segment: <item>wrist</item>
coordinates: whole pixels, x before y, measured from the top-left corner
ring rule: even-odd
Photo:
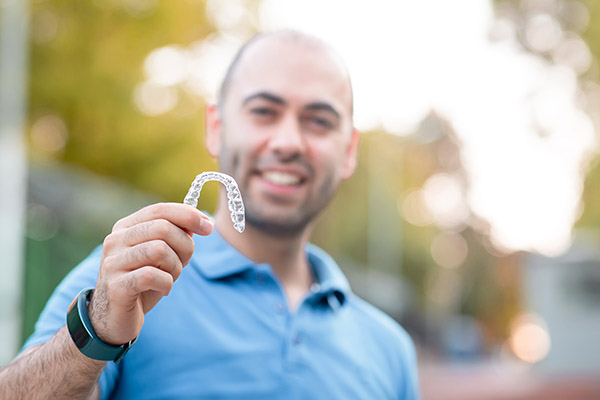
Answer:
[[[116,346],[104,342],[99,338],[92,325],[88,312],[88,308],[93,292],[94,288],[86,288],[81,291],[69,308],[67,315],[67,325],[69,333],[73,341],[81,353],[92,359],[106,361],[113,361],[117,363],[123,358],[137,339],[137,338],[125,344]]]
[[[99,291],[96,287],[90,295],[88,304],[87,306],[89,319],[91,324],[91,326],[99,340],[106,344],[113,346],[121,346],[125,343],[109,339],[108,331],[106,327],[105,316],[107,315],[106,308],[99,299]]]

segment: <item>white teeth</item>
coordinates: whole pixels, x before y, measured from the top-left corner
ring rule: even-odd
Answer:
[[[267,171],[262,174],[262,177],[268,181],[274,184],[287,186],[296,185],[300,183],[300,178],[295,175],[282,172],[274,171]]]

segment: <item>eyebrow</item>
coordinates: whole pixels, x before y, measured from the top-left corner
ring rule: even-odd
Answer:
[[[330,104],[321,102],[317,102],[315,103],[311,103],[306,106],[305,109],[315,111],[324,111],[332,113],[335,117],[339,120],[341,117],[340,113],[332,106]]]
[[[244,106],[253,100],[257,99],[261,99],[280,105],[286,105],[287,103],[283,98],[270,92],[262,91],[250,95],[245,98],[242,103]],[[330,113],[334,115],[338,120],[341,119],[341,115],[334,107],[327,103],[323,102],[313,102],[305,106],[304,109],[312,111],[325,111]]]
[[[261,99],[281,105],[285,105],[286,101],[282,98],[278,96],[271,93],[262,91],[254,94],[250,95],[244,99],[242,104],[245,105],[251,101],[255,99]]]

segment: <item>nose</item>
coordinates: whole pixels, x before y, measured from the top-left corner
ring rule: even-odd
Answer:
[[[274,131],[269,141],[269,146],[270,150],[277,154],[282,160],[288,160],[297,156],[305,151],[306,147],[305,138],[302,132],[299,120],[292,115],[286,115],[274,129]]]

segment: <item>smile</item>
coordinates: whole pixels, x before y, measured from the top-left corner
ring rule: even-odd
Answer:
[[[261,177],[270,183],[281,186],[298,186],[305,180],[301,177],[295,174],[278,171],[264,171]]]

